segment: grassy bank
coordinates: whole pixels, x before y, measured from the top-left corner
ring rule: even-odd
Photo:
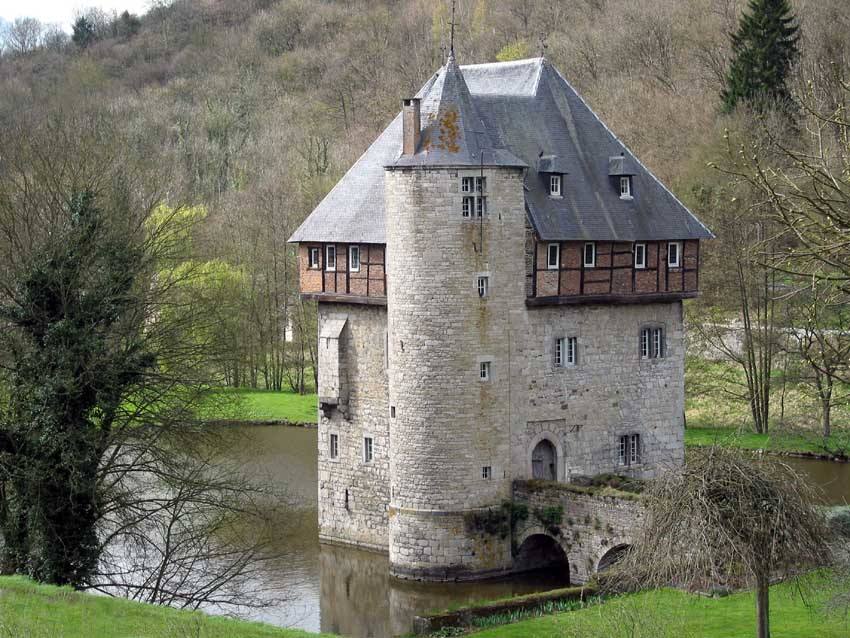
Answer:
[[[197,612],[184,612],[165,607],[141,604],[125,600],[74,592],[70,589],[39,585],[21,577],[0,577],[0,636],[22,638],[179,638],[191,636],[197,638],[317,638],[317,634],[210,616]]]
[[[210,393],[209,400],[202,412],[202,418],[220,420],[255,421],[286,421],[296,423],[317,423],[317,395],[313,393],[302,395],[296,393],[272,391],[228,388],[215,390]]]
[[[734,428],[714,427],[688,427],[685,432],[685,446],[707,446],[715,444],[749,450],[762,450],[777,452],[829,455],[839,454],[846,450],[848,442],[846,433],[837,434],[825,439],[814,434],[784,431],[773,432],[766,434],[758,434],[748,431],[740,431]]]
[[[602,636],[610,638],[737,638],[755,635],[755,612],[753,595],[749,593],[736,594],[723,598],[707,598],[670,590],[643,593],[610,600],[604,604],[592,606],[579,610],[531,619],[474,633],[477,638],[588,638]],[[812,636],[823,638],[843,638],[850,634],[850,626],[843,617],[823,613],[823,605],[831,595],[832,585],[825,578],[818,588],[805,588],[807,607],[794,584],[780,584],[771,589],[771,635],[775,638],[801,638]]]

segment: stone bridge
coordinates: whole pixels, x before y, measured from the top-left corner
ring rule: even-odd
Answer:
[[[585,488],[552,481],[515,481],[513,485],[514,506],[525,505],[528,509],[528,516],[517,523],[513,532],[514,572],[561,564],[568,566],[571,583],[583,583],[615,562],[633,543],[633,533],[644,512],[638,496],[601,488]]]

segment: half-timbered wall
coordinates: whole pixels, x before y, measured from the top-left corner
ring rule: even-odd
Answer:
[[[360,271],[352,271],[349,265],[349,249],[352,244],[307,243],[299,245],[299,264],[301,293],[309,294],[350,295],[354,297],[386,297],[385,246],[376,244],[355,244],[360,246]],[[336,247],[336,265],[334,270],[328,270],[326,262],[327,248],[330,244]],[[319,248],[319,263],[317,267],[310,267],[309,258],[311,248]]]

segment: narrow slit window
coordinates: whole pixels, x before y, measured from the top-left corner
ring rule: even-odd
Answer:
[[[364,437],[363,444],[363,459],[365,463],[370,463],[373,459],[373,437]]]
[[[360,245],[353,245],[349,247],[349,270],[352,272],[359,272],[361,267],[360,256]]]
[[[668,245],[668,267],[672,268],[676,268],[680,267],[681,257],[681,246],[680,242],[669,242]]]
[[[562,197],[562,175],[550,175],[550,197]]]
[[[336,246],[330,245],[326,247],[326,271],[336,271]]]
[[[585,268],[591,268],[595,267],[596,263],[596,246],[595,242],[588,242],[584,244],[584,255],[583,264]]]
[[[636,243],[634,246],[634,267],[637,269],[646,269],[646,243]]]
[[[559,266],[560,248],[560,244],[556,243],[549,243],[547,251],[547,265],[548,269],[558,270]]]
[[[491,364],[488,360],[487,362],[480,362],[479,371],[480,381],[489,381],[491,377]]]
[[[329,440],[329,455],[331,459],[336,459],[338,456],[338,435],[331,433]]]
[[[319,262],[320,258],[320,249],[317,247],[309,247],[309,256],[308,267],[312,269],[318,269],[320,266]]]
[[[478,294],[480,298],[486,298],[489,293],[489,277],[485,276],[479,276],[477,279],[477,284]]]

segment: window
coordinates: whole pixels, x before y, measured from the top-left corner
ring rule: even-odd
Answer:
[[[492,467],[490,466],[483,466],[482,469],[482,479],[488,480],[492,478]]]
[[[489,381],[491,373],[491,364],[488,360],[487,362],[480,362],[480,370],[479,372],[481,381]]]
[[[636,465],[641,462],[641,457],[640,434],[634,433],[625,435],[619,436],[618,459],[619,465],[623,466]]]
[[[462,202],[462,215],[464,218],[481,217],[487,215],[486,194],[486,177],[470,177],[461,177],[461,191],[464,195]]]
[[[591,268],[595,267],[596,255],[596,247],[595,242],[588,242],[584,244],[584,251],[583,264],[585,268]]]
[[[349,272],[360,272],[360,245],[353,245],[349,247]]]
[[[488,296],[489,288],[489,276],[478,276],[477,281],[477,286],[478,294],[480,298],[484,298]]]
[[[676,268],[680,267],[681,253],[681,242],[668,242],[668,268]]]
[[[395,406],[391,406],[390,410],[390,414],[391,418],[396,418],[396,408]]]
[[[335,271],[336,267],[336,246],[330,245],[326,247],[326,271]]]
[[[556,243],[549,243],[547,251],[547,265],[548,269],[559,269],[560,244]]]
[[[634,269],[646,269],[646,244],[642,243],[634,243]]]
[[[620,176],[620,195],[621,199],[631,199],[632,196],[631,191],[631,176]]]
[[[309,254],[308,267],[312,269],[316,269],[320,267],[319,262],[320,255],[320,251],[319,247],[309,247]]]
[[[562,175],[550,175],[550,197],[554,197],[558,198],[562,196]]]
[[[329,455],[331,459],[336,459],[338,456],[338,434],[331,433],[329,441]]]
[[[641,330],[640,339],[640,346],[641,358],[645,359],[656,358],[661,358],[665,356],[665,345],[663,328],[659,327],[646,327]]]
[[[373,437],[364,437],[363,446],[363,458],[364,462],[369,463],[373,460]]]
[[[577,362],[577,338],[573,337],[565,338],[563,337],[556,340],[555,357],[555,367],[575,366]]]

